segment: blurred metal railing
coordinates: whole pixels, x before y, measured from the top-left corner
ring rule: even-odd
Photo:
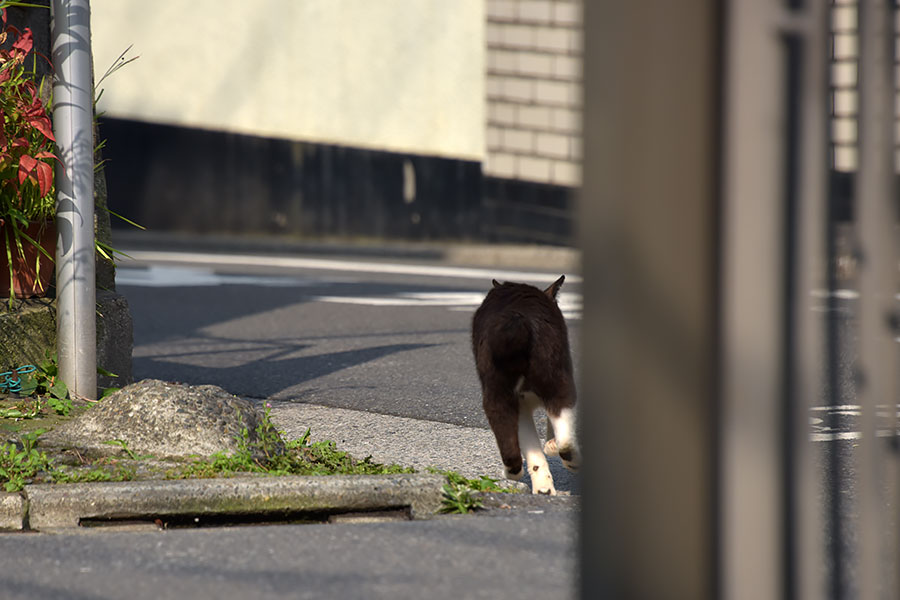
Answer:
[[[860,0],[858,11],[851,0],[687,0],[680,2],[585,3],[585,181],[580,202],[585,281],[582,406],[586,449],[582,553],[582,598],[895,598],[900,594],[897,471],[898,206],[895,185],[895,0]],[[853,171],[859,289],[840,291],[860,301],[838,307],[834,172]],[[855,392],[853,413],[861,415],[860,430],[811,441],[810,410],[833,407]],[[837,323],[837,308],[849,317]]]
[[[893,0],[861,0],[859,4],[859,159],[855,189],[857,255],[859,267],[859,356],[856,376],[858,401],[861,407],[861,437],[859,457],[859,597],[865,600],[898,597],[897,574],[898,558],[897,495],[897,370],[900,366],[895,340],[897,325],[898,221],[894,151],[895,143],[895,8]]]

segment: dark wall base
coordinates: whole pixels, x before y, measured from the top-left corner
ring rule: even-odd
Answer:
[[[572,223],[576,190],[567,187],[490,177],[485,177],[483,184],[484,193],[482,210],[485,221],[483,232],[487,241],[522,243],[540,243],[556,245],[570,245],[574,244]]]
[[[265,138],[104,118],[100,124],[100,136],[106,140],[105,156],[110,208],[153,230],[207,233],[278,233],[308,236],[360,236],[390,239],[425,240],[430,239],[570,243],[571,189],[483,177],[480,162]]]

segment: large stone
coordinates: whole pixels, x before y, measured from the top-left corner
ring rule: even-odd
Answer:
[[[58,427],[40,438],[40,446],[50,448],[74,448],[89,456],[122,454],[122,447],[104,443],[117,439],[125,442],[130,450],[138,454],[149,454],[159,458],[182,457],[195,455],[208,456],[217,452],[231,453],[239,449],[238,440],[245,428],[250,442],[257,440],[256,430],[262,419],[262,414],[251,402],[234,396],[214,385],[192,386],[153,380],[144,380],[128,386],[108,397],[82,415]]]

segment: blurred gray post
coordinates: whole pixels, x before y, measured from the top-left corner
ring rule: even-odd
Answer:
[[[897,196],[894,188],[895,174],[894,154],[895,150],[894,15],[893,0],[862,0],[859,4],[859,156],[855,198],[857,210],[856,222],[860,271],[860,304],[858,394],[862,414],[859,465],[859,597],[865,600],[898,596],[896,573],[886,572],[886,566],[896,568],[896,530],[891,528],[896,516],[896,454],[890,453],[889,438],[880,438],[878,429],[892,430],[896,420],[898,352],[894,341],[898,317],[896,300],[898,256],[897,247]],[[888,415],[879,420],[878,413]]]
[[[585,279],[580,406],[585,454],[583,485],[581,598],[710,600],[716,597],[717,438],[716,434],[718,217],[720,154],[720,2],[713,0],[584,2],[585,48],[584,186],[580,199],[580,231]]]
[[[90,399],[96,399],[96,302],[93,179],[93,143],[92,130],[93,106],[90,35],[90,9],[88,0],[52,0],[52,59],[55,71],[54,86],[54,130],[63,167],[58,167],[56,180],[58,199],[57,209],[58,243],[57,249],[58,357],[61,376],[73,394]]]
[[[585,2],[585,146],[584,187],[580,201],[585,299],[581,406],[584,452],[581,598],[688,598],[695,599],[822,598],[824,590],[822,526],[815,476],[815,451],[808,439],[808,406],[817,400],[821,385],[822,327],[811,306],[811,292],[824,284],[824,215],[826,148],[824,4],[770,0],[696,1]]]

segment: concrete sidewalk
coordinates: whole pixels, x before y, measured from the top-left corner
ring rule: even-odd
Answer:
[[[463,426],[431,421],[308,404],[271,401],[271,417],[276,426],[283,430],[288,439],[300,438],[309,427],[311,441],[332,440],[343,450],[358,458],[372,457],[374,461],[385,464],[394,463],[424,471],[429,467],[456,472],[468,478],[486,476],[499,480],[502,485],[516,486],[503,478],[502,464],[493,434],[487,429]],[[557,491],[578,494],[577,477],[564,468],[558,457],[548,458]],[[522,488],[530,492],[530,481],[526,473]],[[538,432],[543,434],[542,420],[538,418]]]
[[[198,480],[152,480],[97,483],[28,485],[22,493],[0,493],[0,550],[6,575],[0,596],[12,599],[121,598],[123,588],[134,600],[264,598],[421,598],[424,591],[434,600],[465,598],[571,598],[577,589],[578,496],[551,497],[529,494],[481,494],[484,509],[464,516],[438,516],[445,479],[440,475],[423,473],[367,476],[269,477],[251,476]],[[270,419],[290,438],[302,437],[309,427],[313,440],[331,439],[360,458],[371,454],[376,461],[453,470],[468,476],[497,475],[500,465],[492,434],[487,429],[305,404],[272,401]],[[556,459],[550,462],[559,490],[575,487]],[[26,529],[39,534],[6,533]]]
[[[3,598],[121,598],[124,593],[135,600],[169,598],[408,598],[570,598],[577,588],[577,520],[579,508],[577,481],[556,459],[549,459],[557,489],[573,496],[548,497],[529,494],[482,494],[485,509],[465,516],[436,515],[445,478],[422,472],[431,466],[473,478],[486,475],[500,480],[502,469],[494,437],[488,429],[308,404],[272,401],[271,420],[290,438],[299,438],[310,428],[312,441],[330,439],[355,457],[415,467],[419,475],[287,477],[240,477],[229,479],[33,485],[20,493],[0,493],[0,555],[4,556]],[[123,235],[116,234],[113,245],[122,248],[270,254],[296,253],[361,259],[546,270],[551,273],[577,273],[578,256],[573,250],[541,247],[455,244],[347,244],[343,241],[291,242],[279,239],[204,238],[139,232]],[[312,512],[329,524],[294,525]],[[41,534],[4,533],[27,526]],[[275,522],[277,527],[232,527]]]
[[[493,434],[485,429],[353,410],[287,402],[271,402],[271,419],[288,439],[301,438],[310,429],[310,441],[331,440],[341,449],[360,459],[370,456],[375,462],[414,467],[419,474],[374,476],[262,477],[253,476],[204,480],[152,480],[65,484],[29,484],[22,493],[0,493],[0,530],[16,531],[29,530],[48,532],[122,523],[153,527],[154,522],[180,522],[193,518],[198,521],[259,520],[291,521],[303,514],[336,515],[361,512],[389,511],[388,520],[399,518],[431,518],[441,506],[444,477],[426,473],[429,467],[456,472],[473,480],[485,475],[525,493],[518,503],[531,510],[552,500],[544,497],[531,497],[528,476],[520,483],[504,481]],[[563,468],[558,457],[549,459],[557,490],[564,495],[578,494],[577,478]],[[495,504],[510,507],[510,500],[496,500]],[[570,510],[577,508],[577,502],[565,505]]]

